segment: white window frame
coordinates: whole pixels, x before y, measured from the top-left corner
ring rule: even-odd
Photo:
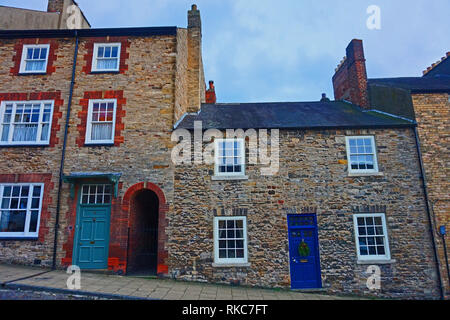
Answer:
[[[0,146],[17,145],[49,145],[51,136],[52,122],[53,118],[54,106],[54,100],[40,100],[36,101],[2,101],[0,105],[0,140],[3,130],[3,126],[4,118],[6,110],[6,105],[13,104],[13,109],[11,117],[10,126],[8,136],[8,141],[0,141]],[[36,133],[37,141],[12,141],[13,136],[14,120],[17,108],[17,104],[37,104],[37,103],[41,104],[41,108],[44,108],[45,104],[51,104],[51,108],[49,124],[49,130],[47,140],[44,141],[40,140],[42,132],[43,121],[43,117],[44,113],[42,109],[40,112],[38,126],[37,135]]]
[[[218,217],[214,217],[214,264],[248,264],[248,248],[247,225],[247,216],[238,216],[226,217],[220,216]],[[243,220],[243,230],[244,252],[244,258],[219,258],[219,221],[228,221],[231,220]]]
[[[389,241],[387,230],[385,215],[384,213],[365,213],[361,214],[353,214],[354,230],[355,238],[357,254],[359,261],[389,261],[391,258],[390,254]],[[367,217],[381,217],[383,230],[384,241],[385,255],[360,255],[359,232],[357,218],[365,218]]]
[[[50,44],[40,44],[38,45],[23,45],[22,55],[20,65],[19,73],[22,74],[42,74],[47,73],[48,60],[50,49]],[[45,65],[44,70],[34,71],[33,70],[29,71],[26,70],[26,61],[27,53],[29,48],[47,48],[47,52],[45,61]]]
[[[88,206],[97,205],[111,205],[113,196],[113,186],[110,184],[106,183],[103,183],[99,184],[85,184],[81,186],[80,205],[90,205]],[[91,188],[91,187],[95,187],[97,189],[98,186],[102,186],[103,188],[103,192],[98,194],[97,190],[93,194],[90,194]],[[91,195],[94,196],[94,201],[95,202],[91,203],[89,198]],[[108,185],[110,189],[110,193],[105,192],[105,190]],[[86,202],[83,201],[84,196],[88,196],[88,201]],[[102,201],[98,203],[98,196],[102,196]],[[109,196],[109,201],[105,202],[105,196]],[[88,190],[88,194],[84,193],[84,191],[87,186]]]
[[[215,142],[215,153],[214,157],[215,161],[215,176],[222,177],[238,177],[245,176],[246,167],[245,148],[245,139],[239,138],[233,138],[231,139],[215,139],[214,144]],[[241,166],[242,168],[241,172],[220,172],[219,167],[219,143],[227,142],[231,141],[234,143],[236,141],[240,142],[242,147],[241,149],[240,156],[242,160]]]
[[[93,100],[89,100],[88,115],[87,120],[87,124],[85,140],[85,144],[91,144],[95,145],[100,144],[112,144],[114,143],[115,133],[116,119],[117,105],[117,99],[91,99]],[[93,107],[94,103],[110,103],[113,102],[114,104],[113,120],[111,121],[113,122],[112,129],[112,135],[111,139],[105,140],[91,140],[92,125],[92,121]]]
[[[116,72],[120,70],[120,66],[121,48],[121,44],[120,42],[118,43],[94,43],[94,48],[92,64],[91,68],[91,72]],[[114,69],[101,69],[97,68],[98,58],[98,48],[100,47],[103,46],[118,47],[117,67]]]
[[[351,173],[377,173],[379,172],[378,163],[377,151],[374,136],[346,136],[346,148],[348,167],[348,172]],[[374,161],[374,169],[352,169],[351,167],[351,163],[350,140],[352,139],[370,139],[371,141],[373,151]]]
[[[40,200],[40,204],[39,209],[31,209],[32,198],[32,192],[30,187],[28,198],[28,202],[26,212],[25,228],[24,232],[0,232],[0,238],[38,238],[39,234],[40,223],[42,208],[43,201],[44,189],[45,188],[44,183],[0,183],[0,206],[3,199],[3,193],[4,187],[11,186],[11,187],[18,186],[40,186],[41,188]],[[31,211],[36,211],[39,210],[37,223],[36,228],[36,232],[29,232],[30,223],[31,217]],[[0,222],[1,220],[1,210],[0,212]]]

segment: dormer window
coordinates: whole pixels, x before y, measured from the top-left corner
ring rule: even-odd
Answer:
[[[94,46],[94,54],[92,64],[92,72],[115,72],[119,71],[120,59],[121,43],[109,43],[103,44],[96,43]]]
[[[46,73],[50,46],[48,43],[43,45],[24,45],[23,49],[21,62],[20,67],[20,74],[39,74]]]

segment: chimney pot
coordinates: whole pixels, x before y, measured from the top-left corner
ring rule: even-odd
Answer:
[[[331,100],[326,96],[326,93],[322,93],[322,97],[320,101],[323,102],[327,102]]]
[[[215,104],[216,102],[216,96],[215,92],[214,81],[210,80],[209,83],[209,87],[206,91],[205,97],[206,99],[206,103],[211,104]]]
[[[188,11],[188,28],[201,28],[201,21],[200,12],[197,8],[197,5],[193,4],[191,8],[192,9]]]

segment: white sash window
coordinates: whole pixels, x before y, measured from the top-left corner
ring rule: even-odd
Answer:
[[[0,106],[0,145],[46,145],[49,143],[54,101],[31,101],[9,102],[4,101]]]
[[[20,67],[20,73],[28,74],[35,73],[46,73],[50,46],[48,43],[43,45],[24,45],[23,48],[22,57]]]
[[[106,99],[104,100],[90,100],[89,103],[88,117],[85,144],[114,144],[114,136],[116,116],[117,99]]]

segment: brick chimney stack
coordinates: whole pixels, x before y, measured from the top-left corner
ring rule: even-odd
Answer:
[[[205,103],[206,86],[204,78],[204,74],[202,58],[202,36],[200,12],[194,3],[188,13],[188,42],[187,40],[188,49],[188,112],[196,112],[201,108],[201,103]]]
[[[58,12],[62,13],[64,8],[64,0],[48,0],[48,5],[47,12]]]
[[[216,96],[215,92],[214,81],[209,81],[209,87],[206,91],[206,103],[209,104],[215,104],[216,102]]]
[[[346,100],[358,105],[366,109],[370,108],[368,96],[367,74],[362,40],[353,39],[348,46],[346,50],[346,56],[337,68],[332,80],[333,80],[333,84],[335,100]]]

